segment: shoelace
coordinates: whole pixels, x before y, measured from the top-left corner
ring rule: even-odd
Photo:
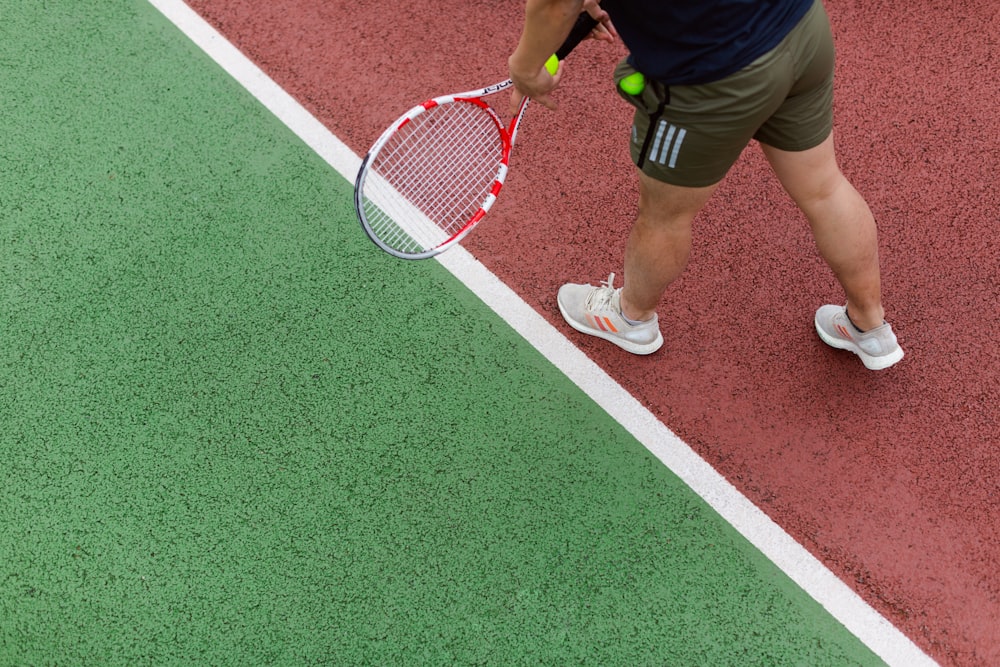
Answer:
[[[586,303],[587,310],[594,312],[612,310],[612,299],[615,293],[613,285],[615,274],[611,273],[608,279],[600,286],[593,289],[588,296]]]

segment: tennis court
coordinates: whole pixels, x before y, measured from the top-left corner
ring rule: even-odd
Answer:
[[[720,330],[645,367],[567,334],[546,288],[580,263],[579,229],[539,231],[517,222],[528,210],[566,220],[595,200],[612,209],[629,174],[587,186],[595,143],[554,156],[548,143],[568,131],[538,109],[525,129],[506,198],[480,232],[442,262],[401,263],[378,252],[357,227],[352,206],[351,169],[383,124],[457,77],[447,57],[428,52],[417,75],[401,77],[421,29],[416,6],[388,27],[368,18],[389,5],[191,3],[226,39],[179,3],[123,0],[27,6],[0,0],[4,13],[0,197],[0,334],[5,342],[0,389],[0,450],[5,460],[2,502],[0,664],[920,664],[986,665],[998,657],[997,522],[996,347],[984,322],[997,320],[996,246],[985,227],[997,212],[994,181],[961,164],[949,185],[963,191],[944,219],[968,218],[983,227],[953,233],[934,266],[951,259],[959,314],[979,313],[979,338],[952,337],[973,359],[935,356],[917,330],[916,294],[892,284],[915,361],[893,379],[871,379],[796,331],[784,343],[803,346],[812,379],[789,373],[792,360],[753,361],[744,348],[717,353]],[[724,227],[723,208],[783,207],[768,191],[740,202],[755,166],[750,156],[707,224]],[[727,264],[724,237],[686,282],[748,280],[745,267]],[[976,164],[997,158],[997,120],[970,104],[965,117],[980,130]],[[881,389],[891,397],[829,440],[834,417]],[[827,394],[820,421],[802,405],[803,390],[851,380],[854,392]],[[765,265],[764,275],[810,266],[801,237],[785,231],[790,265]],[[725,319],[732,297],[721,297],[714,315],[688,305],[689,324],[710,330]],[[566,90],[583,90],[605,72],[595,48]],[[463,57],[462,85],[498,75],[488,58]],[[913,237],[900,234],[890,264],[909,278]],[[511,38],[509,29],[484,32],[484,49],[498,49]],[[872,148],[855,135],[846,150],[858,158]],[[408,45],[386,56],[373,37]],[[348,72],[369,71],[369,86],[354,85]],[[548,172],[553,184],[542,194],[531,184]],[[510,233],[539,253],[515,253]],[[808,278],[803,292],[823,292],[822,278]],[[946,387],[929,381],[949,364]],[[464,9],[452,2],[440,12],[459,17]],[[860,100],[861,76],[846,92]]]

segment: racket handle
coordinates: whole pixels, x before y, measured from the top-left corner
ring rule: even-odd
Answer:
[[[569,34],[564,42],[555,53],[556,58],[560,61],[564,60],[572,50],[582,42],[591,32],[597,25],[597,21],[590,16],[587,12],[581,12]]]

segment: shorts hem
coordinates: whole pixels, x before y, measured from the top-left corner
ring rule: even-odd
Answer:
[[[633,159],[633,163],[639,171],[649,178],[653,180],[677,187],[692,188],[701,188],[713,186],[723,181],[728,171],[720,176],[715,176],[699,178],[693,177],[683,171],[671,172],[661,169],[651,170],[647,170],[637,164]]]
[[[831,128],[823,133],[818,133],[809,139],[792,142],[770,141],[766,137],[754,138],[759,143],[786,152],[802,152],[816,147],[822,144],[833,133]]]

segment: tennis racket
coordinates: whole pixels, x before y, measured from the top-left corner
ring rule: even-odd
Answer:
[[[525,97],[509,125],[504,125],[499,115],[483,98],[508,89],[514,84],[509,79],[482,89],[431,99],[409,110],[383,132],[364,158],[355,183],[355,208],[363,229],[376,245],[393,256],[405,259],[423,259],[433,257],[459,242],[482,220],[495,201],[504,183],[514,142],[528,103]],[[561,62],[591,31],[597,24],[588,14],[582,13],[567,38],[553,57]],[[551,58],[547,66],[551,68],[555,63]]]

